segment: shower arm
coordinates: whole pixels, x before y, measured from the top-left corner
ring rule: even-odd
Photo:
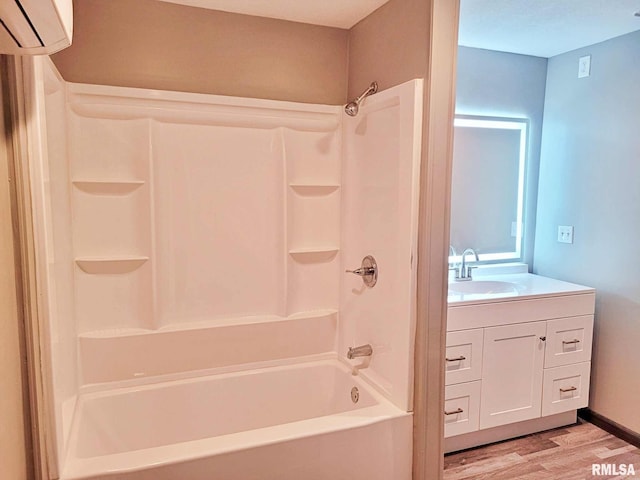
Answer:
[[[373,81],[370,85],[363,93],[354,100],[354,104],[355,103],[359,105],[362,101],[363,99],[369,95],[374,94],[377,92],[378,88],[377,82]]]

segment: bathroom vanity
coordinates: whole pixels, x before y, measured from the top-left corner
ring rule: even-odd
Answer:
[[[467,282],[449,282],[446,352],[445,421],[445,451],[450,452],[573,423],[576,419],[576,410],[588,405],[595,289],[526,273],[501,275],[479,275]]]

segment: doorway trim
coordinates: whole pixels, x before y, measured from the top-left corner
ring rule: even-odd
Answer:
[[[38,259],[31,184],[31,165],[43,157],[45,145],[42,129],[43,106],[39,103],[37,77],[37,58],[23,56],[6,56],[2,59],[7,91],[6,101],[9,109],[9,125],[11,136],[10,174],[12,178],[12,210],[17,276],[17,292],[26,357],[25,413],[29,416],[29,433],[31,450],[28,454],[30,477],[39,480],[59,478],[54,438],[55,426],[54,422],[51,383],[51,367],[43,359],[48,358],[48,329],[40,312],[42,307],[37,268]]]
[[[413,480],[434,480],[443,478],[444,432],[443,410],[444,406],[444,362],[446,335],[448,256],[450,219],[452,158],[453,148],[453,125],[455,109],[455,89],[459,8],[460,0],[431,0],[429,60],[425,94],[424,117],[423,123],[426,127],[424,137],[419,221],[418,260],[418,291],[414,383]]]

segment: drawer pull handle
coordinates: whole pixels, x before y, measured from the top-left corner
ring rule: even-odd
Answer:
[[[445,359],[447,362],[462,361],[466,359],[466,357],[462,355],[458,356],[460,357],[450,358],[445,358]]]
[[[449,411],[449,412],[445,410],[444,413],[446,415],[452,415],[462,413],[464,412],[464,410],[460,408],[458,408],[454,411]]]
[[[563,346],[564,345],[575,344],[580,343],[580,340],[576,339],[568,341],[562,341]]]
[[[559,389],[561,393],[565,393],[575,391],[578,389],[574,386],[564,389],[562,388]]]

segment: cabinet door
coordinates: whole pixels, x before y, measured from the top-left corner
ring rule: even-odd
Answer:
[[[476,329],[472,330],[468,330],[448,332],[446,336],[445,375],[445,384],[449,385],[477,380],[481,378],[482,355],[483,339],[483,329]]]
[[[480,429],[488,428],[539,417],[541,413],[541,401],[546,328],[546,322],[535,322],[489,328],[485,328],[484,339],[481,402]]]

